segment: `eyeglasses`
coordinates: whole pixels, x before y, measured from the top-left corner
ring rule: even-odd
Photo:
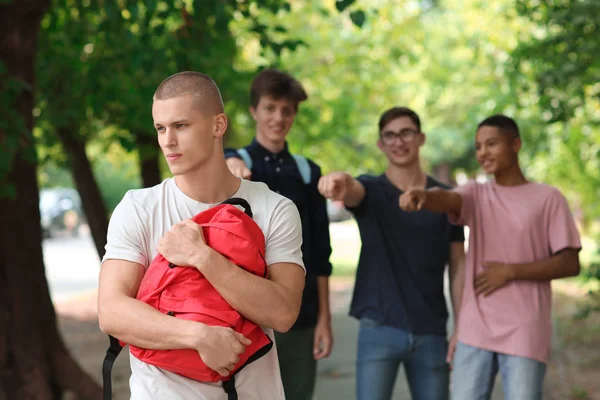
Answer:
[[[404,129],[399,132],[386,131],[381,133],[381,139],[384,144],[389,145],[393,144],[395,140],[399,139],[404,142],[412,142],[419,132],[419,131],[411,129]]]

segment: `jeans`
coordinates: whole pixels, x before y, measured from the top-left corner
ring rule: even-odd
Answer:
[[[459,342],[454,355],[451,382],[452,400],[486,400],[491,398],[495,377],[499,369],[502,377],[504,396],[506,400],[542,400],[542,388],[546,365],[543,363],[532,359],[498,353],[470,346]]]
[[[447,400],[449,389],[449,367],[446,361],[446,357],[448,345],[446,337],[431,335],[415,335],[403,330],[379,324],[369,319],[361,319],[358,343],[357,368],[357,400],[387,400],[391,399],[399,367],[402,362],[410,389],[412,400]]]

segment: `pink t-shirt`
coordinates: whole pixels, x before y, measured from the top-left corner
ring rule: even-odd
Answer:
[[[475,296],[473,284],[476,275],[483,271],[483,262],[490,261],[519,264],[546,259],[566,248],[581,249],[580,238],[566,200],[556,188],[545,184],[531,183],[509,187],[490,182],[482,184],[471,182],[454,190],[462,195],[463,202],[460,216],[451,218],[451,222],[469,226],[470,230],[469,245],[466,261],[466,279],[458,326],[458,338],[462,343],[491,351],[534,359],[546,363],[549,355],[551,335],[551,281],[514,281],[486,297],[482,295]]]

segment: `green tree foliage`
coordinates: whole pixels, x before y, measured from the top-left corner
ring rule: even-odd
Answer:
[[[126,151],[135,151],[140,161],[143,183],[147,186],[160,183],[159,156],[151,115],[151,101],[153,92],[162,79],[175,72],[192,69],[204,72],[213,77],[220,85],[230,113],[235,114],[239,95],[247,86],[252,72],[237,70],[234,66],[239,47],[229,28],[234,20],[242,20],[248,23],[247,30],[258,37],[261,48],[281,49],[292,46],[294,42],[273,40],[257,19],[257,15],[286,9],[287,4],[284,0],[212,1],[133,1],[100,3],[87,0],[54,0],[53,6],[42,22],[42,33],[36,66],[40,77],[36,110],[39,142],[47,148],[40,152],[57,164],[68,165],[81,196],[98,252],[102,255],[106,236],[108,212],[93,170],[93,164],[100,168],[107,162],[90,159],[88,145],[91,141],[107,140],[101,148],[110,149],[109,143],[117,140]],[[110,184],[110,191],[123,191],[123,186]],[[285,31],[284,27],[274,24],[276,30]],[[98,135],[109,131],[112,135]],[[105,157],[100,151],[98,158]]]
[[[597,159],[598,77],[597,2],[568,0],[547,2],[502,0],[431,1],[327,1],[321,2],[285,1],[207,1],[163,2],[118,2],[110,9],[81,0],[79,9],[87,7],[85,28],[75,26],[68,39],[61,36],[77,21],[74,11],[62,11],[71,21],[56,31],[55,48],[62,44],[79,49],[67,58],[79,65],[83,58],[97,67],[82,67],[89,89],[75,91],[76,105],[86,104],[86,111],[78,114],[87,124],[101,127],[84,130],[92,141],[106,140],[105,150],[116,139],[121,146],[144,159],[144,149],[137,137],[153,138],[149,103],[154,87],[161,78],[180,69],[198,69],[213,75],[221,87],[231,121],[230,144],[236,147],[248,142],[255,131],[248,115],[248,88],[255,70],[272,65],[289,71],[306,85],[310,98],[303,104],[290,141],[292,148],[316,159],[326,171],[345,169],[355,173],[380,171],[385,163],[376,147],[378,117],[383,110],[394,105],[408,105],[421,114],[427,139],[423,157],[430,171],[441,165],[472,174],[478,169],[473,156],[473,136],[476,123],[492,113],[503,112],[516,117],[522,128],[524,139],[523,163],[529,176],[561,186],[577,209],[585,209],[584,217],[598,215],[594,200],[598,195]],[[61,0],[62,8],[71,10],[76,0]],[[112,124],[111,135],[97,134]],[[45,104],[41,101],[38,112],[43,115]],[[54,151],[55,156],[64,158],[64,152]]]
[[[580,210],[584,210],[579,219],[586,225],[600,217],[600,207],[596,204],[600,192],[599,154],[600,124],[600,34],[600,3],[592,0],[570,0],[543,2],[524,0],[518,0],[517,11],[532,21],[532,26],[512,54],[511,77],[521,95],[519,104],[522,109],[537,110],[538,131],[536,137],[536,153],[532,158],[533,171],[541,178],[558,185],[566,191],[572,203]]]
[[[524,88],[538,91],[541,109],[547,112],[545,119],[551,122],[558,121],[566,121],[576,116],[577,110],[591,100],[600,101],[600,2],[593,0],[559,0],[547,1],[517,0],[517,11],[535,23],[535,28],[531,33],[531,37],[521,42],[514,55],[517,70],[522,74],[520,82]],[[600,124],[600,115],[587,115],[591,123]]]
[[[520,91],[536,101],[540,114],[539,118],[546,126],[538,134],[539,151],[532,160],[537,176],[561,187],[571,200],[585,233],[600,237],[598,222],[600,211],[598,200],[600,194],[600,2],[593,0],[557,0],[544,2],[529,0],[518,0],[517,12],[533,21],[534,27],[513,53],[513,79]],[[590,291],[590,304],[581,311],[584,316],[592,311],[600,311],[600,269],[595,261],[589,268],[583,271],[584,278],[590,282],[595,282],[595,290]],[[532,104],[520,104],[525,109]]]
[[[386,108],[405,104],[419,112],[428,140],[423,150],[424,160],[431,171],[444,164],[455,170],[461,168],[472,173],[476,168],[473,156],[473,138],[475,125],[486,116],[499,111],[515,111],[515,93],[505,72],[505,65],[517,43],[523,20],[510,15],[512,1],[497,1],[491,6],[475,0],[461,2],[359,1],[338,11],[340,2],[330,1],[318,3],[293,2],[290,13],[276,19],[303,41],[303,45],[293,51],[259,53],[253,50],[253,38],[238,32],[239,40],[246,44],[242,60],[251,65],[274,65],[289,71],[303,82],[309,93],[309,100],[302,106],[290,141],[293,148],[315,158],[328,171],[344,169],[354,173],[382,171],[385,161],[376,147],[378,117]],[[351,15],[360,10],[366,17],[360,29]],[[251,130],[234,139],[241,145],[254,134]],[[265,25],[273,24],[274,18],[265,14],[263,19]]]

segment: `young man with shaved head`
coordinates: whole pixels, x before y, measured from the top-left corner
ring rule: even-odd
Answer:
[[[226,377],[249,341],[229,328],[211,326],[166,315],[135,298],[146,269],[158,252],[173,264],[198,269],[232,307],[245,317],[262,326],[266,334],[273,339],[273,330],[285,332],[292,326],[298,315],[304,284],[304,270],[301,251],[302,233],[298,211],[291,201],[269,190],[265,184],[241,180],[230,172],[225,162],[222,141],[228,124],[218,87],[210,77],[196,72],[182,72],[168,78],[160,84],[154,96],[152,112],[159,143],[171,172],[174,176],[151,188],[129,191],[114,211],[109,225],[108,238],[99,280],[99,320],[102,331],[141,348],[164,350],[173,349],[196,349],[206,365]],[[253,218],[265,235],[269,279],[256,276],[233,264],[205,244],[201,228],[190,219],[197,214],[231,197],[241,197],[248,201],[254,214]],[[130,381],[131,399],[195,399],[211,400],[228,398],[221,383],[210,383],[194,381],[145,363],[132,356],[130,360],[132,373]],[[249,364],[235,376],[235,388],[239,399],[284,399],[276,349],[274,346],[266,355]]]
[[[542,398],[543,382],[551,342],[551,280],[579,274],[578,253],[581,247],[580,238],[567,202],[559,190],[551,186],[529,181],[519,167],[518,154],[522,144],[518,127],[514,120],[504,115],[494,115],[481,122],[476,132],[475,143],[477,161],[486,173],[494,176],[494,180],[483,183],[471,182],[452,191],[437,189],[418,189],[405,192],[399,199],[400,207],[407,211],[427,210],[448,213],[453,222],[468,225],[470,233],[466,270],[466,281],[458,324],[458,344],[454,355],[451,382],[452,400],[490,399],[497,371],[501,373],[505,399],[538,400]]]

